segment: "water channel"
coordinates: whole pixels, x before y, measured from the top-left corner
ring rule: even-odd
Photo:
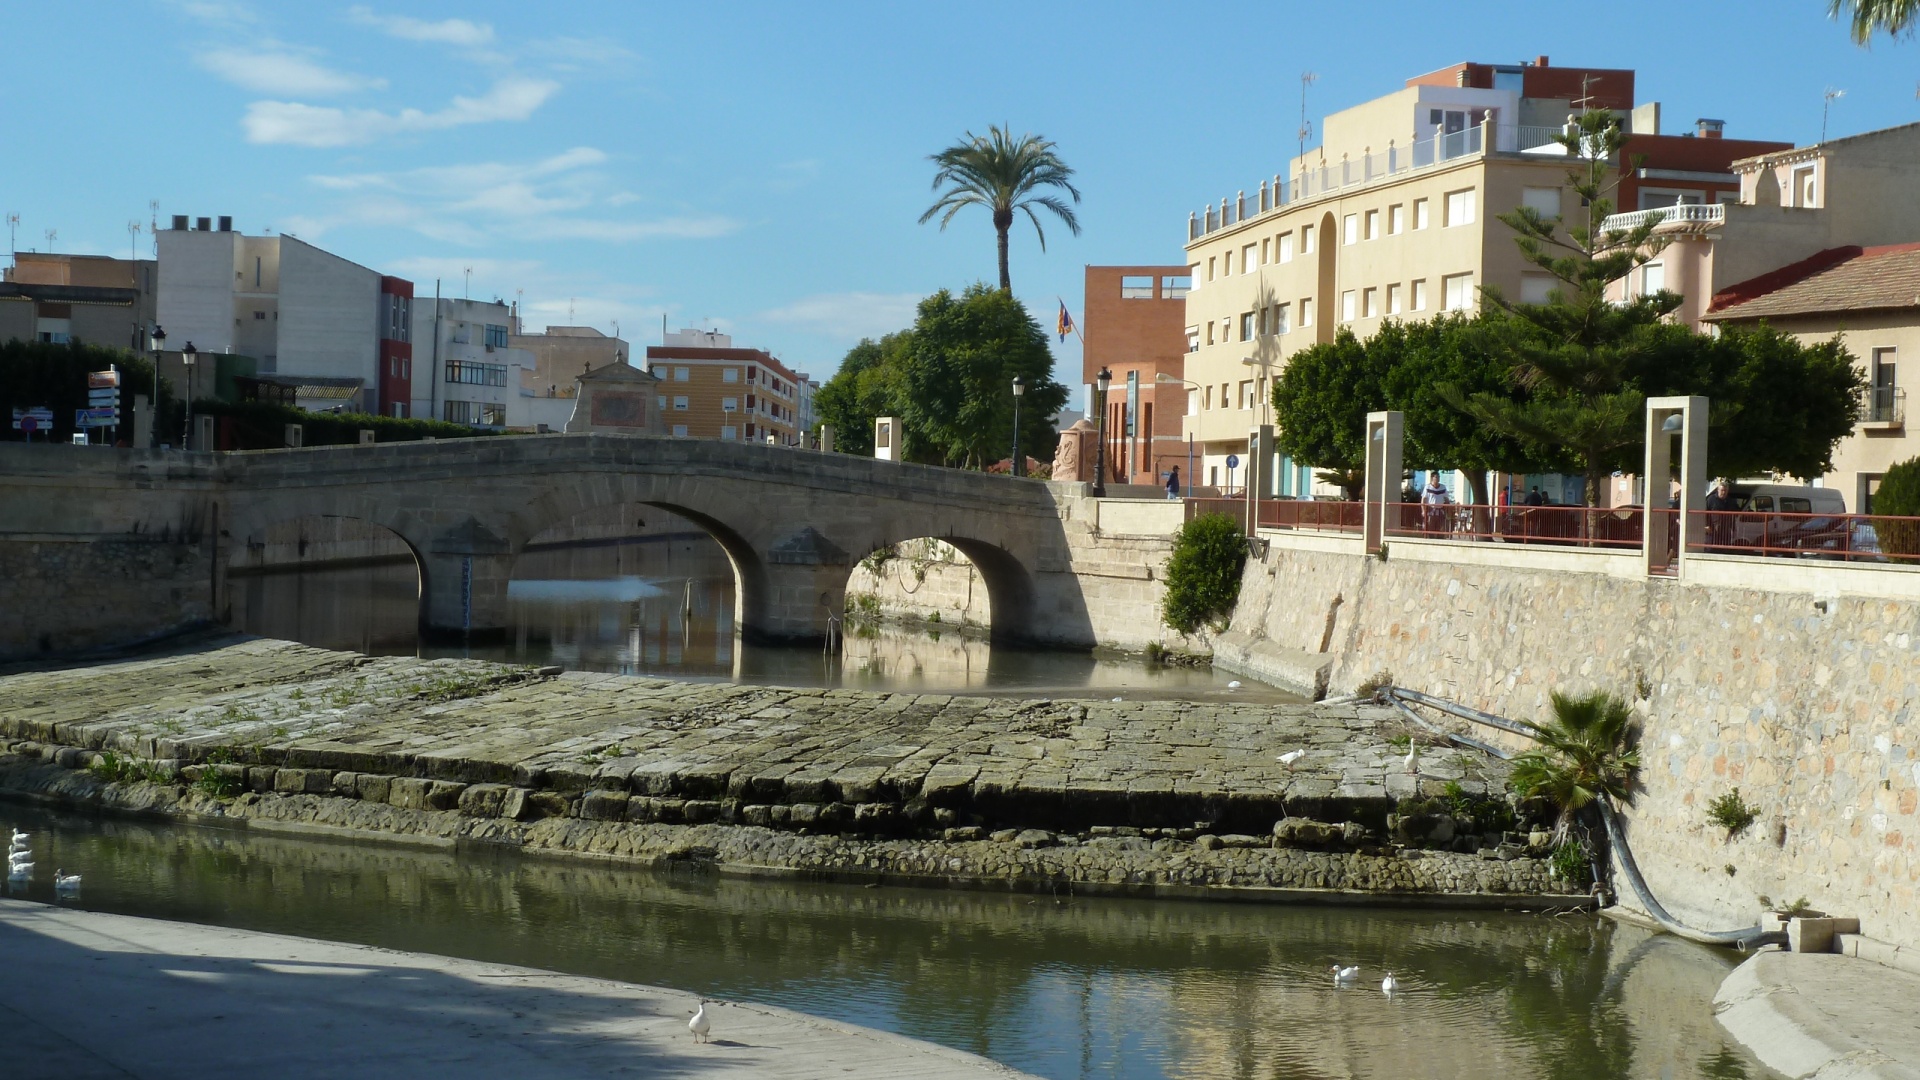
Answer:
[[[663,873],[470,848],[453,851],[275,836],[240,830],[59,813],[0,803],[0,823],[32,832],[37,861],[85,876],[77,907],[330,939],[695,990],[725,999],[760,1001],[913,1036],[974,1052],[1047,1078],[1203,1078],[1714,1078],[1771,1076],[1718,1032],[1708,1003],[1734,956],[1593,917],[1085,899],[733,880],[696,872]],[[1334,987],[1328,964],[1361,963],[1364,977],[1348,990]],[[54,903],[50,880],[37,880],[12,896]],[[1407,987],[1389,1000],[1376,987],[1387,968]]]

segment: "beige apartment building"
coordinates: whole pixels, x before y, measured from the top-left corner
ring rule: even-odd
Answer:
[[[1641,167],[1628,181],[1646,183],[1648,174],[1698,172],[1663,168],[1662,157],[1684,146],[1693,165],[1707,139],[1658,136],[1658,104],[1634,108],[1632,71],[1552,67],[1542,56],[1532,63],[1508,66],[1463,63],[1412,79],[1396,92],[1325,118],[1322,145],[1289,162],[1286,172],[1190,217],[1187,253],[1192,284],[1186,303],[1188,344],[1186,429],[1202,449],[1199,483],[1232,488],[1245,481],[1250,430],[1270,420],[1270,382],[1295,351],[1330,340],[1343,325],[1365,339],[1387,318],[1419,321],[1447,311],[1476,312],[1481,287],[1492,286],[1521,301],[1543,302],[1555,283],[1524,260],[1500,215],[1523,205],[1576,220],[1582,208],[1565,186],[1568,163],[1555,137],[1581,109],[1609,109],[1629,118]],[[1311,465],[1276,453],[1266,466],[1262,495],[1299,496],[1315,491]],[[1708,148],[1722,168],[1742,150],[1785,145],[1728,143]],[[1239,457],[1237,475],[1228,469],[1228,455]]]
[[[773,442],[780,445],[799,445],[806,432],[800,425],[803,377],[763,350],[735,348],[728,334],[690,329],[667,334],[663,344],[646,349],[647,370],[660,379],[657,402],[666,432],[675,437],[735,439]]]

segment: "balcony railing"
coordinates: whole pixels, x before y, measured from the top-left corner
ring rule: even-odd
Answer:
[[[1547,126],[1482,124],[1451,133],[1437,132],[1402,145],[1390,142],[1386,151],[1332,160],[1286,179],[1278,175],[1263,181],[1252,195],[1244,191],[1189,217],[1189,241],[1294,203],[1377,182],[1462,157],[1481,154],[1491,137],[1495,150],[1504,146],[1524,151],[1552,144],[1562,129]]]
[[[1904,426],[1905,389],[1891,386],[1872,386],[1861,390],[1860,422],[1897,428]]]
[[[1601,232],[1630,232],[1650,222],[1658,226],[1689,226],[1695,228],[1704,228],[1722,225],[1725,220],[1725,204],[1719,203],[1683,204],[1611,215],[1601,222]]]

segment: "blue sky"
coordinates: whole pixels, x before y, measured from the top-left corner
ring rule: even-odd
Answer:
[[[1528,3],[1414,4],[923,4],[248,2],[242,0],[74,0],[9,7],[9,61],[0,71],[0,210],[21,215],[17,246],[89,253],[127,253],[127,222],[159,214],[231,215],[244,232],[287,231],[356,261],[459,296],[469,266],[474,297],[522,298],[531,325],[577,321],[653,343],[662,323],[719,327],[824,379],[854,341],[907,325],[918,296],[994,276],[992,229],[984,213],[964,212],[945,233],[915,221],[931,202],[929,153],[992,122],[1046,135],[1079,174],[1081,237],[1050,221],[1044,254],[1027,226],[1013,235],[1014,289],[1049,327],[1060,296],[1078,313],[1084,264],[1178,262],[1187,213],[1279,170],[1294,146],[1303,70],[1319,74],[1307,106],[1313,119],[1396,88],[1408,77],[1462,60],[1511,62],[1547,53],[1555,64],[1637,68],[1640,100],[1661,100],[1669,131],[1703,115],[1727,119],[1729,137],[1818,139],[1823,91],[1834,87],[1833,136],[1920,120],[1920,43],[1880,41],[1863,50],[1825,16],[1825,0],[1591,5]],[[1077,383],[1078,350],[1073,341],[1057,350],[1062,381]]]

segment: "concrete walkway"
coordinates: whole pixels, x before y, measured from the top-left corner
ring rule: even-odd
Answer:
[[[1025,1075],[978,1057],[922,1042],[760,1005],[713,1005],[712,1043],[697,1045],[685,1025],[698,999],[678,991],[376,948],[0,901],[0,1047],[5,1047],[5,1075],[200,1080],[208,1076],[537,1078],[546,1077],[834,1077],[1015,1078]]]
[[[1920,975],[1837,954],[1769,952],[1759,953],[1729,974],[1715,997],[1714,1008],[1721,1024],[1767,1066],[1795,1080],[1920,1080]]]

